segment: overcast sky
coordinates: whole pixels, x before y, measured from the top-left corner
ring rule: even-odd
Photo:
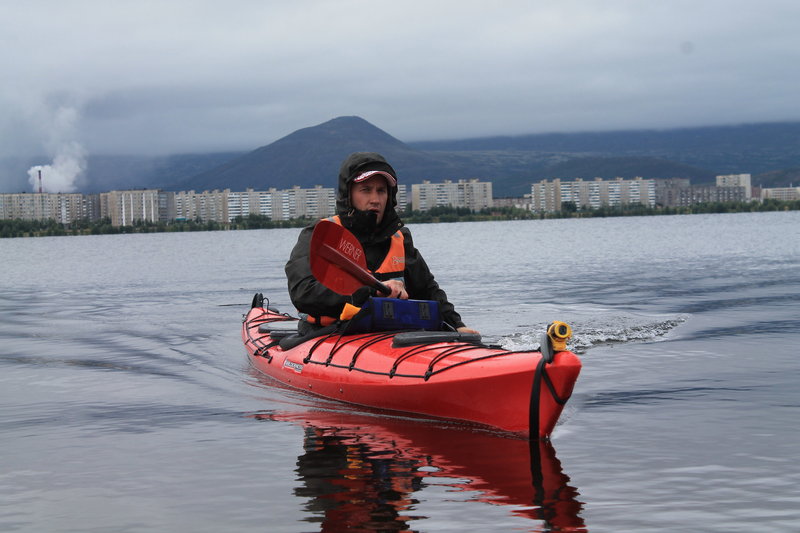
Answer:
[[[344,115],[358,115],[403,141],[474,137],[488,135],[710,125],[800,119],[800,1],[757,0],[437,1],[291,1],[190,0],[150,1],[0,0],[0,157],[31,154],[55,155],[66,146],[97,154],[154,154],[256,149],[301,128]]]

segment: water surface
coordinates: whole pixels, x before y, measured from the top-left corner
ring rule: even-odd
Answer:
[[[250,368],[240,338],[241,318],[255,292],[264,292],[276,306],[291,313],[282,269],[299,229],[0,240],[0,443],[0,531],[340,531],[346,526],[363,531],[800,531],[800,400],[797,350],[800,334],[800,212],[414,225],[415,242],[468,325],[481,330],[487,340],[517,349],[535,346],[540,332],[553,319],[568,321],[577,333],[571,344],[585,362],[583,372],[551,443],[531,454],[525,442],[476,428],[367,413],[275,386]]]

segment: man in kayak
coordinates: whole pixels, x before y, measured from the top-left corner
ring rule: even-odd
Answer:
[[[339,174],[335,222],[341,224],[356,236],[364,250],[369,270],[391,290],[391,294],[379,295],[403,299],[433,300],[438,301],[442,319],[461,333],[478,333],[465,325],[444,292],[439,286],[418,250],[414,247],[410,231],[404,225],[396,211],[397,178],[395,171],[380,154],[369,152],[359,152],[349,155],[342,163]],[[360,306],[369,295],[368,288],[361,289],[351,296],[342,296],[328,289],[315,279],[310,269],[309,250],[314,224],[303,229],[285,267],[290,297],[294,305],[304,318],[300,326],[300,334],[315,327],[331,324],[339,317],[346,302]]]

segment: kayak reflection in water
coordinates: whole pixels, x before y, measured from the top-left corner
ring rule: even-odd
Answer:
[[[343,161],[339,174],[336,206],[338,215],[330,219],[353,233],[363,248],[367,267],[391,292],[378,295],[393,298],[423,300],[435,300],[438,304],[442,321],[462,333],[478,333],[466,326],[434,278],[421,254],[414,246],[410,231],[404,225],[396,211],[397,177],[395,170],[380,154],[369,152],[358,152],[350,155]],[[310,262],[310,249],[315,223],[303,229],[285,267],[291,300],[303,319],[299,325],[300,333],[305,334],[314,329],[332,324],[340,318],[347,303],[360,307],[369,296],[378,294],[375,289],[363,288],[347,295],[339,294],[324,286],[312,273]]]
[[[353,438],[332,434],[313,428],[307,428],[304,445],[305,453],[298,458],[298,475],[303,484],[294,491],[297,496],[308,498],[306,508],[311,516],[305,520],[323,523],[319,531],[408,531],[412,529],[408,523],[416,518],[409,515],[415,500],[410,495],[421,488],[423,479],[414,460],[393,457],[390,453],[373,451],[362,443],[354,442]]]
[[[321,522],[321,531],[363,530],[406,531],[415,529],[410,523],[430,517],[419,515],[418,503],[425,500],[425,487],[443,484],[452,490],[477,494],[472,500],[494,505],[513,506],[512,514],[539,522],[536,529],[581,532],[587,530],[581,517],[582,503],[577,500],[578,493],[562,470],[551,443],[543,440],[527,441],[475,429],[471,430],[401,419],[378,419],[364,415],[328,412],[308,412],[294,415],[270,414],[265,419],[290,420],[305,426],[304,454],[298,458],[298,478],[302,485],[295,490],[296,495],[307,498],[308,522]]]

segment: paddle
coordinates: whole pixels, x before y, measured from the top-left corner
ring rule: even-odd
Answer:
[[[350,295],[363,286],[372,287],[385,294],[390,294],[391,290],[375,278],[367,268],[365,255],[360,243],[352,233],[342,226],[327,220],[322,220],[316,224],[312,236],[310,247],[310,264],[312,273],[316,279],[328,288],[341,295]]]

